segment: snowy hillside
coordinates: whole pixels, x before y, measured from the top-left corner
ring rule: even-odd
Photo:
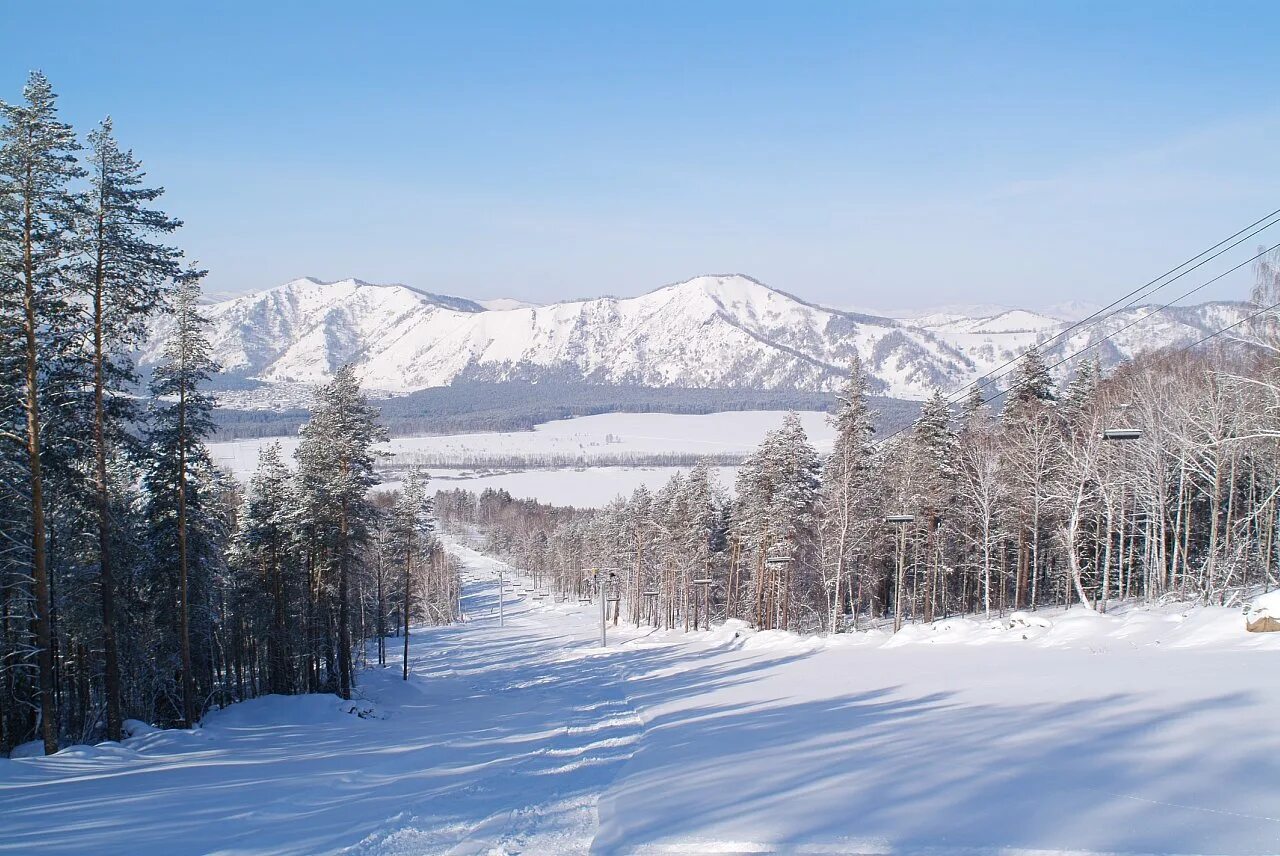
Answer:
[[[215,354],[228,376],[293,386],[324,381],[337,366],[355,361],[367,387],[396,393],[445,385],[455,381],[560,381],[669,387],[828,390],[838,383],[856,351],[873,377],[873,392],[900,398],[924,398],[936,387],[953,389],[994,368],[1068,325],[1058,316],[1004,308],[980,316],[943,312],[905,320],[861,314],[817,306],[741,275],[702,276],[631,298],[606,297],[537,306],[504,299],[479,302],[427,293],[402,285],[376,285],[352,279],[329,283],[305,277],[265,291],[209,305]],[[1206,331],[1241,317],[1241,304],[1220,303],[1169,310],[1134,326],[1099,351],[1109,363],[1144,350],[1193,341]],[[1051,361],[1125,325],[1150,310],[1136,308],[1119,312],[1047,350]],[[162,324],[141,356],[143,366],[153,360],[167,331]]]
[[[465,573],[464,624],[415,628],[409,653],[410,680],[400,680],[399,644],[391,646],[391,668],[363,671],[358,701],[342,702],[334,695],[266,696],[208,713],[199,729],[158,731],[134,720],[124,742],[71,746],[53,756],[0,759],[0,853],[163,855],[178,852],[400,856],[411,854],[923,854],[955,856],[1213,853],[1246,856],[1278,852],[1275,714],[1280,692],[1270,679],[1278,634],[1245,634],[1238,610],[1170,604],[1103,616],[1080,608],[936,622],[893,635],[876,631],[825,638],[751,631],[739,621],[688,634],[620,623],[600,649],[597,605],[541,597],[530,579],[460,544],[449,544]],[[503,619],[498,621],[498,572],[505,572]]]

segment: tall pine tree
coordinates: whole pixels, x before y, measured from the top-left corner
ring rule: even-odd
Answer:
[[[302,489],[308,495],[307,505],[319,519],[313,521],[330,571],[336,572],[337,616],[337,692],[348,700],[353,686],[350,579],[355,562],[368,538],[368,523],[374,512],[368,496],[369,488],[376,484],[374,443],[385,438],[385,431],[377,423],[377,413],[362,392],[353,365],[338,368],[330,382],[318,390],[310,421],[300,429],[301,442],[296,452]]]
[[[32,72],[25,87],[21,104],[0,103],[0,288],[7,349],[13,346],[20,366],[17,399],[24,418],[20,435],[6,438],[23,445],[27,508],[25,550],[32,580],[41,736],[46,753],[56,752],[58,744],[47,522],[46,461],[58,424],[55,408],[68,406],[74,397],[44,387],[52,375],[54,385],[75,375],[70,366],[76,361],[77,307],[70,297],[67,279],[68,256],[74,248],[73,227],[77,207],[69,184],[83,174],[73,155],[79,148],[70,126],[58,119],[55,95],[48,80],[39,72]]]
[[[89,136],[90,188],[86,195],[80,238],[83,256],[76,272],[79,288],[86,294],[90,310],[93,406],[94,487],[97,521],[100,599],[104,656],[108,740],[121,740],[120,676],[115,629],[114,582],[111,547],[112,531],[108,460],[126,422],[136,416],[132,388],[137,382],[128,353],[146,338],[146,320],[162,305],[168,286],[178,274],[178,250],[155,241],[154,237],[174,231],[181,223],[147,206],[162,194],[162,189],[145,187],[143,170],[130,151],[120,149],[112,133],[112,123],[109,117]]]
[[[199,310],[201,271],[189,270],[180,276],[174,303],[172,332],[151,380],[151,391],[156,400],[149,437],[150,471],[146,479],[151,505],[151,516],[159,564],[176,570],[176,592],[180,657],[181,720],[189,728],[198,717],[191,639],[191,576],[193,552],[191,519],[193,511],[202,512],[213,502],[201,482],[207,487],[213,470],[203,440],[211,432],[214,397],[202,387],[218,369],[206,332],[208,322]],[[166,552],[172,550],[172,566]]]

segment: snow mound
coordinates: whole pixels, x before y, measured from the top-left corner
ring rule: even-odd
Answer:
[[[1280,589],[1255,597],[1247,610],[1251,618],[1256,618],[1265,615],[1280,618]]]
[[[332,693],[294,696],[268,695],[240,702],[207,714],[200,723],[203,728],[252,728],[310,725],[342,722],[351,715],[366,719],[375,712],[372,703],[361,700],[345,701]]]
[[[134,719],[125,719],[122,725],[125,738],[133,738],[140,737],[159,732],[161,730],[143,721]]]
[[[9,756],[11,759],[30,758],[40,757],[44,755],[44,746],[42,740],[33,740],[19,745],[13,748]]]

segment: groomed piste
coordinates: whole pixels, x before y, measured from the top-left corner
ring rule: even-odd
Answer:
[[[124,744],[70,747],[53,756],[0,760],[0,852],[55,854],[313,854],[836,853],[879,854],[1267,854],[1280,852],[1280,684],[1275,679],[1280,634],[1245,633],[1241,609],[1169,604],[1100,615],[1078,608],[911,626],[895,636],[877,631],[824,638],[752,632],[737,622],[686,635],[620,625],[602,650],[595,605],[509,594],[502,628],[496,613],[498,563],[453,542],[465,569],[464,623],[417,631],[411,650],[412,679],[401,682],[399,664],[361,673],[358,699],[345,703],[333,696],[263,697],[210,714],[192,731],[155,731],[135,722]],[[1276,610],[1275,594],[1254,604]]]

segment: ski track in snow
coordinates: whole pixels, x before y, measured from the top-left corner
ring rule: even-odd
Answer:
[[[1280,695],[1274,676],[1280,640],[1241,632],[1236,614],[1223,610],[1143,612],[1120,618],[1067,611],[989,623],[963,619],[910,628],[892,639],[873,633],[827,639],[749,632],[737,624],[690,635],[641,628],[610,628],[610,648],[598,649],[598,607],[508,595],[506,627],[497,627],[497,562],[450,543],[464,565],[464,623],[416,631],[411,647],[412,681],[400,681],[400,662],[362,673],[360,699],[344,703],[331,696],[265,697],[212,714],[198,730],[153,732],[116,744],[70,748],[53,757],[0,761],[0,853],[417,856],[421,854],[874,854],[878,856],[1067,856],[1170,853],[1245,856],[1280,852],[1280,742],[1275,724]],[[508,571],[516,589],[533,585]]]

